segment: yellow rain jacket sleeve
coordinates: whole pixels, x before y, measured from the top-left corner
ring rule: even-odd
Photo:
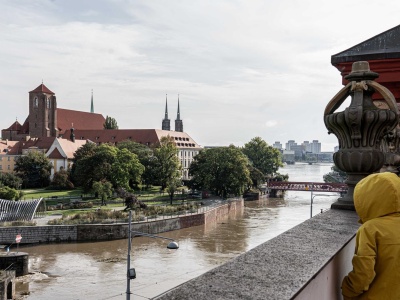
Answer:
[[[369,299],[385,300],[400,299],[400,178],[392,173],[381,173],[368,176],[357,184],[354,193],[354,201],[356,210],[363,224],[359,229],[356,236],[356,247],[354,256],[352,261],[353,269],[344,279],[342,285],[342,293],[345,300],[350,299],[364,300]]]

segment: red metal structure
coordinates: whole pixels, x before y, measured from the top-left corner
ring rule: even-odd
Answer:
[[[272,181],[267,183],[268,189],[275,190],[289,190],[300,191],[331,192],[339,192],[339,193],[347,191],[347,185],[343,183],[334,183],[302,182],[296,182],[276,181]]]

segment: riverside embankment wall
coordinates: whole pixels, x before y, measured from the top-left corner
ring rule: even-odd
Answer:
[[[40,226],[0,227],[0,244],[13,244],[18,233],[22,236],[21,244],[30,244],[54,242],[76,242],[121,239],[128,237],[128,223],[122,223],[118,224],[100,224],[68,225]],[[244,209],[244,199],[238,199],[212,208],[200,213],[190,215],[180,216],[173,218],[136,223],[132,223],[131,230],[154,234],[207,224],[218,222],[232,213]]]

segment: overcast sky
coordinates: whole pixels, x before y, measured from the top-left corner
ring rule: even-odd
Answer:
[[[234,145],[241,146],[258,135],[270,144],[279,141],[283,144],[292,139],[299,143],[316,139],[322,142],[322,151],[332,151],[337,142],[336,136],[328,135],[323,122],[323,111],[328,102],[342,86],[340,72],[330,64],[331,56],[399,24],[400,4],[398,0],[377,1],[245,0],[167,0],[85,0],[0,0],[0,93],[1,99],[0,128],[7,128],[16,118],[22,124],[28,113],[28,93],[43,82],[57,97],[58,107],[68,109],[90,111],[91,90],[93,89],[95,112],[114,117],[121,129],[140,128],[161,128],[167,93],[169,114],[172,130],[176,116],[178,93],[184,129],[201,146]]]

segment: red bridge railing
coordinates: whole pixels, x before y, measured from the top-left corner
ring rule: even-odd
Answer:
[[[329,192],[346,192],[348,188],[346,184],[342,183],[329,183],[307,182],[294,182],[276,181],[272,181],[267,183],[267,188],[275,190],[283,190],[306,191]]]

